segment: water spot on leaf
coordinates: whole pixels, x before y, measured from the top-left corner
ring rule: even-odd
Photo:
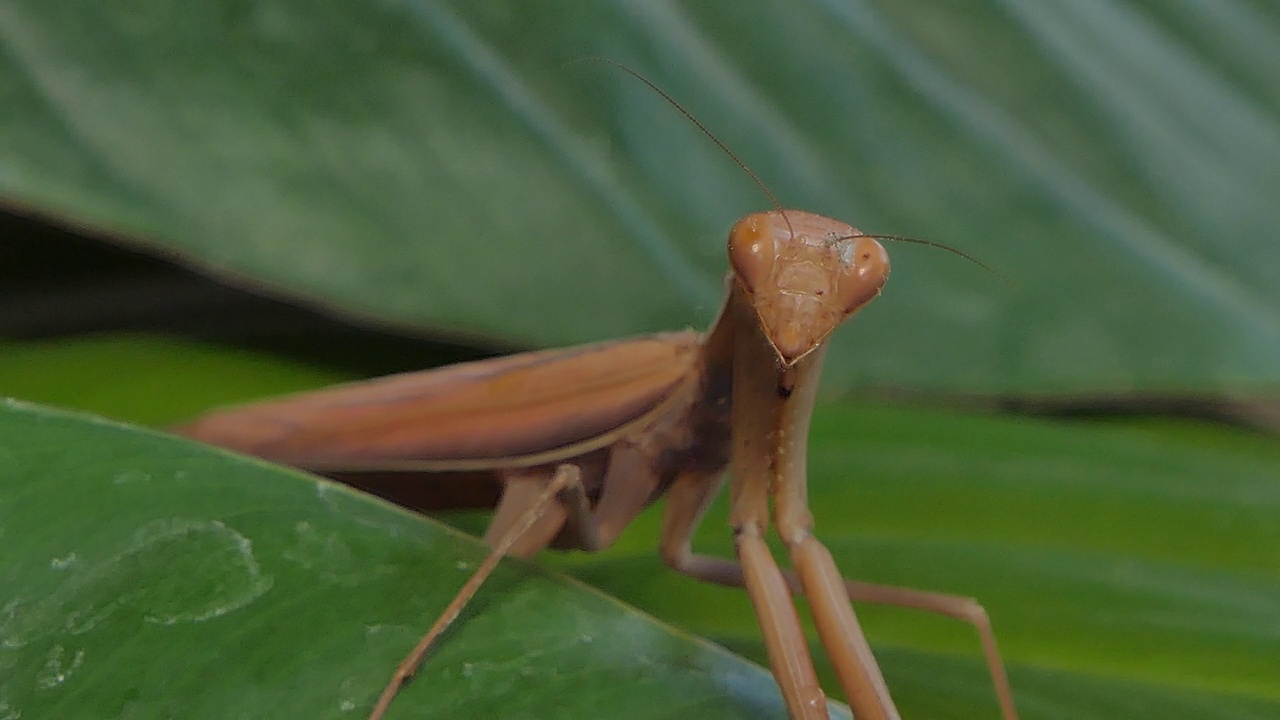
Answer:
[[[252,551],[252,541],[218,521],[177,518],[154,521],[140,528],[123,550],[95,563],[79,557],[65,568],[66,578],[49,596],[28,604],[16,598],[0,608],[0,636],[5,647],[22,647],[36,638],[50,636],[83,635],[109,619],[115,622],[134,622],[164,625],[201,622],[238,610],[268,591],[273,581],[262,573]]]
[[[263,575],[252,551],[252,541],[218,521],[196,521],[174,519],[150,524],[136,534],[138,546],[117,562],[153,568],[172,567],[165,580],[155,575],[153,583],[135,596],[136,606],[147,609],[144,618],[149,622],[168,624],[205,621],[240,609],[267,592],[272,584],[270,577]]]

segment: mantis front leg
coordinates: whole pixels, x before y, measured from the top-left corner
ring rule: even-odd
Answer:
[[[760,536],[768,525],[770,498],[775,522],[812,609],[815,622],[858,720],[897,720],[899,716],[874,657],[858,623],[838,571],[828,551],[811,535],[812,517],[807,508],[806,451],[808,427],[825,349],[821,344],[788,366],[781,363],[747,303],[734,303],[735,349],[733,360],[733,454],[731,460],[731,521],[747,588],[758,611],[764,606],[785,601],[791,615],[795,613],[783,573],[778,569]],[[813,672],[807,652],[802,657],[786,643],[778,642],[768,650],[776,674],[778,663],[805,664]],[[770,579],[768,583],[752,581],[757,575]],[[793,702],[808,701],[806,696],[797,696]],[[797,625],[798,643],[805,643]]]
[[[851,705],[860,720],[897,720],[899,716],[878,666],[855,615],[844,581],[829,552],[813,534],[813,517],[808,508],[806,448],[809,425],[825,348],[820,347],[792,365],[775,373],[778,387],[786,391],[774,394],[774,427],[772,492],[777,530],[788,550],[801,586],[810,604],[817,629]]]
[[[734,400],[733,524],[740,563],[692,553],[690,538],[722,481],[715,475],[686,475],[669,490],[661,544],[664,561],[680,572],[712,583],[748,588],[766,629],[771,662],[777,674],[780,664],[792,681],[782,685],[792,717],[826,717],[809,707],[814,695],[808,684],[810,662],[798,628],[791,630],[793,613],[785,592],[807,595],[823,642],[858,718],[897,718],[897,712],[852,609],[851,600],[910,607],[970,622],[979,633],[1004,719],[1017,720],[1007,676],[986,613],[976,601],[968,598],[843,579],[827,551],[812,533],[813,521],[807,502],[806,440],[822,353],[821,347],[782,372],[758,353],[742,353],[734,363],[735,392],[752,384],[767,391]],[[778,531],[789,551],[795,571],[780,571],[785,590],[778,590],[777,569],[760,538],[768,523],[770,498]],[[752,328],[739,328],[740,342],[752,339]]]

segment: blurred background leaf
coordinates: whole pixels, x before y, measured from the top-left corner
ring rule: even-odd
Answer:
[[[629,64],[683,100],[770,184],[785,204],[847,219],[867,231],[917,235],[952,244],[987,260],[1015,281],[1010,286],[944,253],[892,247],[897,270],[884,297],[838,338],[828,384],[999,393],[1106,391],[1244,395],[1276,389],[1280,362],[1280,253],[1274,212],[1280,162],[1280,11],[1257,3],[984,2],[955,6],[863,0],[717,3],[431,2],[355,3],[122,1],[112,3],[12,1],[0,9],[1,194],[18,210],[121,236],[196,266],[356,316],[527,345],[565,344],[708,322],[719,300],[725,233],[736,218],[769,205],[746,176],[651,91],[613,68],[565,63],[597,53]]]

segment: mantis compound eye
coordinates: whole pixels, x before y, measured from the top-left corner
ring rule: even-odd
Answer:
[[[851,237],[838,240],[838,251],[841,271],[836,286],[836,296],[846,315],[852,313],[877,296],[886,282],[890,267],[888,254],[880,243],[869,237]]]
[[[730,233],[728,254],[734,273],[746,291],[754,295],[756,288],[768,286],[777,256],[772,226],[773,220],[768,213],[756,213],[743,218],[736,223]]]

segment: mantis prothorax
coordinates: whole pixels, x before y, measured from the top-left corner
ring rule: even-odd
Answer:
[[[772,668],[792,719],[827,718],[827,709],[791,595],[805,594],[823,643],[857,719],[866,720],[900,717],[853,611],[851,600],[911,607],[965,620],[978,630],[1004,720],[1017,718],[1011,691],[986,612],[972,599],[843,579],[826,548],[815,537],[806,492],[806,445],[810,418],[829,334],[880,293],[889,273],[889,258],[877,239],[846,224],[807,212],[783,209],[768,188],[699,122],[653,83],[624,67],[674,105],[743,168],[774,202],[775,209],[741,218],[729,233],[727,299],[710,331],[668,333],[560,350],[535,352],[362,382],[221,410],[178,428],[186,436],[321,473],[470,471],[491,474],[503,482],[502,496],[484,539],[493,550],[400,666],[369,716],[381,719],[400,687],[416,672],[431,647],[505,554],[527,557],[551,545],[594,551],[606,548],[643,508],[665,495],[660,555],[671,568],[700,580],[747,589],[760,623]],[[736,560],[694,554],[690,539],[728,469]],[[792,570],[779,569],[763,538],[772,523],[789,552]]]

